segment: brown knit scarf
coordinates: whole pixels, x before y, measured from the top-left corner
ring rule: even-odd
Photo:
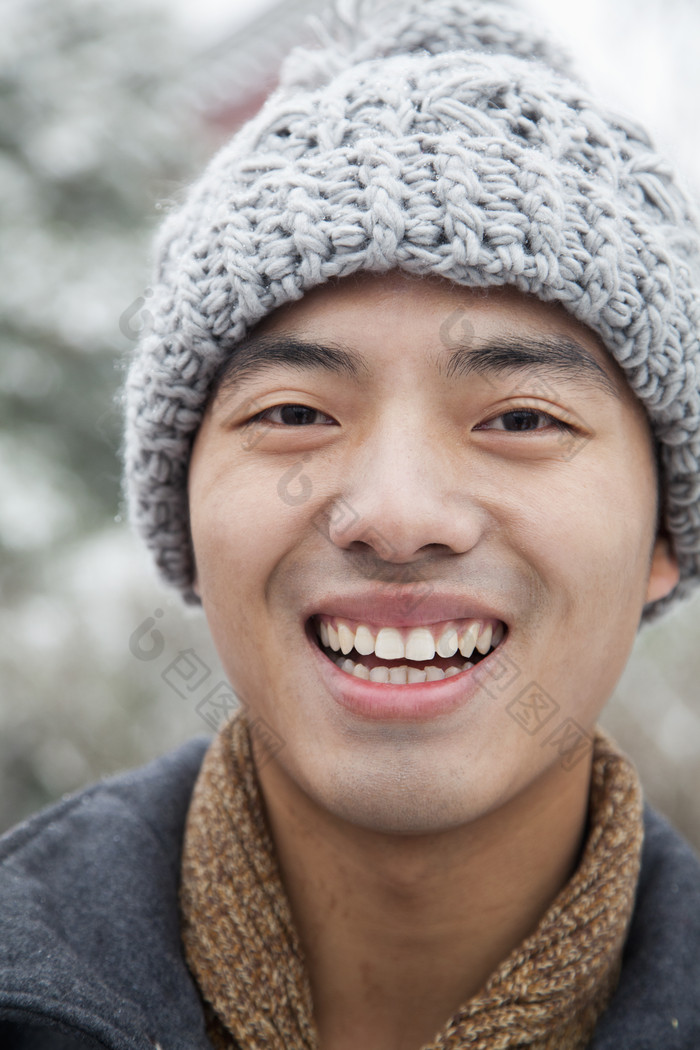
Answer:
[[[218,1050],[318,1050],[310,987],[300,943],[283,885],[256,778],[245,719],[239,714],[215,738],[206,756],[193,795],[185,833],[181,888],[182,932],[187,960],[204,999],[209,1037]],[[479,994],[464,1003],[426,1050],[507,1050],[523,1046],[531,1050],[580,1050],[588,1045],[596,1023],[617,984],[622,949],[634,902],[643,834],[641,789],[633,766],[600,729],[595,738],[587,838],[578,868],[544,915],[537,929],[496,969]]]

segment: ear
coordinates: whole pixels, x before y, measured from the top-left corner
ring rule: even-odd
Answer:
[[[646,596],[646,603],[655,601],[668,595],[678,583],[680,576],[678,565],[675,555],[672,553],[668,539],[664,536],[658,536],[655,543],[652,558]]]

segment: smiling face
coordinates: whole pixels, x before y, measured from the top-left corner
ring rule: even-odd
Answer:
[[[655,544],[656,480],[647,419],[597,338],[560,309],[507,289],[482,292],[396,273],[361,276],[323,286],[267,318],[232,356],[235,368],[220,385],[195,442],[189,476],[191,523],[199,591],[220,658],[251,719],[261,716],[285,743],[259,774],[264,788],[300,793],[319,811],[373,830],[416,833],[452,828],[499,810],[544,778],[584,777],[586,764],[561,761],[561,742],[591,731],[628,658],[644,603],[670,590],[678,575],[662,541]]]

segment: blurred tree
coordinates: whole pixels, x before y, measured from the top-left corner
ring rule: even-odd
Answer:
[[[68,524],[90,529],[107,514],[115,515],[118,499],[116,414],[109,411],[115,384],[116,321],[125,307],[124,294],[145,267],[149,220],[160,185],[177,184],[198,166],[206,152],[204,127],[193,122],[193,108],[178,90],[179,72],[189,59],[185,42],[163,14],[151,8],[73,0],[32,0],[5,8],[0,46],[0,218],[0,330],[2,337],[0,384],[5,470],[16,475],[21,490],[41,475],[50,481],[57,502],[47,523],[38,531],[22,518],[32,508],[13,502],[20,497],[5,485],[0,528],[11,555],[3,580],[6,598],[24,588],[35,563],[30,553],[34,539],[58,541]]]
[[[0,825],[105,767],[105,747],[114,748],[114,764],[133,759],[123,730],[109,733],[119,696],[134,695],[133,684],[113,675],[84,634],[85,604],[76,600],[76,579],[64,573],[75,549],[111,524],[119,510],[119,410],[114,398],[122,379],[120,362],[138,323],[127,310],[146,282],[151,232],[171,198],[201,165],[215,144],[184,73],[198,61],[189,40],[164,9],[133,3],[112,4],[95,0],[19,0],[4,4],[0,54],[0,518],[2,614],[0,642]],[[83,728],[76,724],[76,694],[101,700]],[[107,579],[116,554],[106,545],[101,570]],[[47,756],[65,756],[47,776]],[[126,648],[122,632],[113,648]]]

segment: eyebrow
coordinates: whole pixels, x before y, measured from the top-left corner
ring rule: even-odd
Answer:
[[[619,399],[621,395],[613,378],[603,367],[592,352],[572,338],[554,336],[542,338],[513,338],[499,339],[476,347],[461,345],[454,348],[446,364],[440,368],[448,377],[478,374],[486,377],[515,372],[527,372],[550,376],[558,376],[563,379],[595,386]]]
[[[366,361],[360,353],[337,345],[323,344],[290,336],[277,337],[257,337],[246,339],[235,347],[230,355],[223,360],[211,383],[211,401],[243,381],[252,379],[278,365],[301,371],[323,370],[333,374],[344,374],[353,379],[358,379],[361,371],[369,372]]]
[[[553,336],[541,338],[500,338],[475,346],[471,343],[452,345],[448,356],[437,360],[438,373],[449,378],[464,377],[475,374],[486,378],[515,373],[528,373],[541,377],[543,388],[547,388],[547,380],[557,376],[565,380],[592,385],[619,399],[621,394],[613,378],[602,366],[592,352],[571,338]],[[290,336],[253,337],[243,341],[222,363],[212,381],[212,401],[245,380],[249,380],[279,365],[303,372],[320,370],[358,380],[362,374],[369,375],[371,371],[366,357],[356,350],[336,344],[319,343]]]

